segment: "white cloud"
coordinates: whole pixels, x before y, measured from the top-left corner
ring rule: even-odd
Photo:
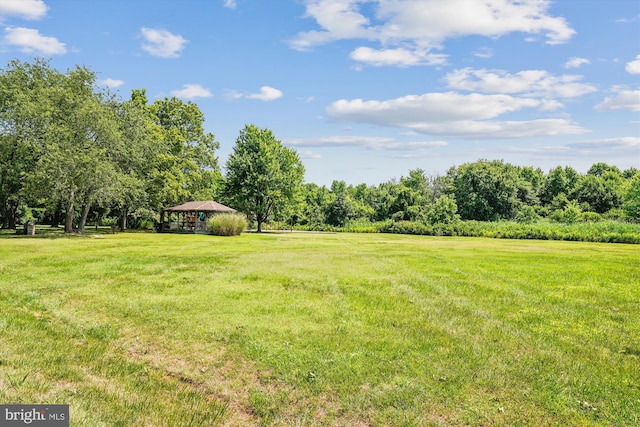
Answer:
[[[29,20],[37,20],[43,18],[46,14],[48,8],[43,0],[2,0],[2,3],[0,7],[0,23],[5,16],[15,16]]]
[[[236,0],[224,0],[223,6],[227,8],[234,9],[238,6],[237,5]]]
[[[631,90],[618,86],[614,86],[612,89],[615,95],[611,97],[606,97],[604,101],[593,108],[597,111],[618,110],[630,110],[636,112],[640,112],[640,90]]]
[[[615,22],[620,23],[631,23],[636,22],[640,19],[640,15],[637,15],[631,18],[621,18],[615,21]]]
[[[260,92],[255,94],[250,94],[245,97],[251,99],[255,99],[265,101],[271,101],[282,97],[283,95],[282,91],[268,86],[264,86],[260,88]]]
[[[173,34],[166,30],[162,29],[152,29],[144,27],[141,30],[141,34],[145,41],[142,45],[142,49],[154,56],[165,58],[174,58],[179,57],[180,53],[188,41],[180,35]]]
[[[576,143],[568,144],[568,147],[575,149],[595,151],[603,151],[609,153],[612,151],[623,151],[631,153],[640,154],[638,150],[640,147],[640,137],[618,137],[614,138],[608,138],[592,140],[587,140]]]
[[[572,98],[596,91],[596,87],[588,84],[579,83],[583,76],[577,75],[567,75],[555,76],[543,70],[529,70],[521,71],[515,74],[511,74],[503,70],[493,70],[465,68],[450,72],[445,77],[448,87],[459,90],[476,91],[487,93],[526,94],[526,96],[560,98]]]
[[[637,55],[635,60],[633,60],[628,63],[627,63],[625,68],[628,73],[633,74],[640,74],[640,55]]]
[[[378,151],[385,150],[402,151],[431,149],[449,145],[444,141],[419,141],[401,142],[389,137],[361,136],[357,135],[338,135],[334,136],[302,139],[293,139],[285,141],[287,145],[297,147],[322,147],[326,148],[347,147],[359,147]]]
[[[553,107],[554,101],[531,98],[520,98],[502,94],[471,94],[465,95],[453,92],[429,93],[421,95],[411,95],[384,101],[365,101],[361,99],[336,101],[326,109],[327,116],[335,120],[365,123],[373,125],[408,129],[423,134],[467,138],[508,138],[532,136],[578,134],[587,131],[566,119],[542,119],[530,121],[490,121],[501,115],[518,111],[527,108],[535,108],[543,111]]]
[[[587,64],[591,64],[591,61],[587,59],[583,58],[576,57],[572,57],[566,62],[564,66],[568,69],[579,68],[583,65]]]
[[[170,94],[175,97],[184,99],[205,98],[212,97],[213,95],[209,90],[197,84],[183,84],[183,89],[171,91]]]
[[[113,88],[117,88],[123,85],[124,81],[123,80],[119,80],[108,78],[107,79],[101,80],[97,83],[99,84],[106,87]]]
[[[565,119],[537,119],[539,120],[521,121],[483,121],[469,120],[457,121],[446,123],[426,123],[413,128],[422,134],[441,135],[453,138],[475,138],[479,139],[518,138],[581,134],[589,132],[589,131],[574,123]]]
[[[515,32],[545,36],[548,44],[565,43],[576,33],[563,18],[551,16],[548,12],[550,0],[495,0],[491,2],[460,0],[306,0],[306,16],[315,20],[320,29],[297,34],[289,43],[293,49],[308,50],[316,46],[339,40],[358,39],[376,43],[379,47],[362,46],[352,52],[352,58],[376,65],[406,65],[442,64],[442,55],[435,56],[436,61],[425,60],[433,49],[441,49],[445,39],[477,35],[494,38]],[[366,15],[369,10],[375,11],[370,16]]]
[[[447,55],[441,54],[434,54],[424,50],[408,50],[404,48],[388,49],[383,49],[377,50],[367,47],[360,47],[352,51],[350,56],[353,60],[369,64],[375,66],[383,66],[396,65],[401,67],[419,65],[442,65],[446,64]]]
[[[493,49],[487,47],[483,47],[473,52],[474,56],[486,59],[493,57]]]
[[[384,101],[365,101],[361,99],[336,101],[327,108],[327,113],[329,117],[339,120],[361,121],[388,126],[413,128],[415,124],[426,122],[445,122],[470,119],[479,120],[494,118],[502,114],[517,111],[523,108],[535,108],[543,106],[543,101],[531,98],[520,98],[499,94],[488,95],[480,94],[471,94],[465,95],[453,92],[429,93],[421,95],[410,95]]]
[[[322,157],[323,156],[318,153],[311,150],[306,149],[304,150],[297,150],[297,153],[301,159],[321,159]]]
[[[264,86],[260,88],[260,92],[251,94],[249,93],[243,93],[235,91],[228,91],[225,97],[227,100],[231,100],[243,98],[250,99],[255,99],[263,101],[272,101],[282,97],[283,96],[283,92],[277,89],[268,86]]]
[[[20,50],[26,53],[39,53],[49,55],[63,54],[67,52],[65,44],[60,42],[56,38],[41,35],[38,30],[20,27],[6,27],[4,40],[7,44],[20,47]]]
[[[529,145],[525,147],[502,147],[500,151],[514,153],[526,154],[531,157],[550,159],[556,161],[560,158],[573,159],[582,158],[597,159],[616,158],[620,159],[637,158],[640,147],[640,138],[636,137],[620,137],[616,138],[610,138],[587,140],[582,141],[559,146],[543,146]]]

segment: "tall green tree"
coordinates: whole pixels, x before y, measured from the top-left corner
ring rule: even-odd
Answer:
[[[25,113],[20,120],[27,123],[34,135],[26,138],[24,133],[15,140],[18,145],[26,142],[34,155],[31,173],[22,174],[24,187],[21,192],[33,198],[40,196],[54,202],[49,205],[61,204],[65,212],[65,232],[72,233],[76,210],[86,211],[88,207],[97,200],[109,197],[107,187],[114,182],[115,169],[110,155],[118,143],[118,133],[113,114],[107,105],[108,95],[95,89],[95,73],[84,67],[78,67],[63,74],[51,69],[47,63],[37,60],[33,65],[24,65],[19,68],[38,72],[27,73],[27,87],[20,94],[18,99],[27,101],[18,109]],[[17,118],[21,114],[16,110]]]
[[[294,150],[283,146],[270,130],[258,128],[254,125],[246,125],[237,138],[234,149],[226,164],[226,177],[224,189],[225,196],[235,208],[255,218],[258,232],[262,232],[262,225],[272,215],[286,209],[288,205],[294,202],[296,194],[302,185],[304,174],[304,168],[297,154]]]
[[[10,62],[5,69],[0,70],[0,227],[5,228],[16,229],[16,212],[20,206],[30,202],[29,193],[25,191],[27,179],[33,172],[43,147],[47,122],[51,112],[51,105],[47,98],[48,93],[59,83],[63,76],[56,70],[51,68],[47,61],[37,59],[32,63],[25,63],[15,60]]]
[[[147,189],[149,193],[151,206],[157,211],[165,207],[192,199],[212,199],[217,193],[221,176],[216,153],[219,146],[213,133],[204,132],[204,115],[196,104],[191,102],[186,103],[174,97],[157,100],[148,107],[153,121],[159,128],[162,147],[154,162],[154,170]]]

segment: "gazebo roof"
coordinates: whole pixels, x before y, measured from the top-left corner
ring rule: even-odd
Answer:
[[[195,201],[191,202],[187,202],[170,208],[168,208],[164,211],[173,212],[197,211],[202,212],[229,212],[231,213],[238,212],[234,209],[214,201]]]

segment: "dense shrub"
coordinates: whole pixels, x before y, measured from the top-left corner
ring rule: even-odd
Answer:
[[[540,217],[536,211],[534,207],[527,205],[523,205],[514,220],[519,223],[525,223],[527,224],[534,223],[540,220]]]
[[[402,221],[398,222],[389,222],[380,227],[380,232],[387,233],[441,236],[460,236],[515,239],[560,240],[639,244],[640,240],[640,225],[610,221],[605,221],[588,223],[580,222],[571,224],[542,221],[530,224],[505,221],[494,222],[474,221],[463,221],[447,225],[441,224],[432,226],[417,222]]]
[[[213,216],[208,223],[208,229],[210,234],[221,236],[231,236],[240,235],[247,227],[247,220],[243,215],[237,214],[219,214]]]
[[[603,216],[595,212],[583,212],[581,216],[582,221],[587,222],[599,222],[603,220]]]

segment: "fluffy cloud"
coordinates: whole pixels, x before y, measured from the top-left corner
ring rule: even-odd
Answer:
[[[376,65],[430,65],[442,63],[442,55],[428,59],[430,50],[442,48],[442,42],[450,38],[478,35],[493,38],[516,32],[545,36],[548,44],[562,43],[569,40],[575,32],[563,18],[551,16],[548,12],[550,0],[497,0],[490,2],[459,0],[373,0],[366,2],[358,0],[306,0],[306,16],[315,20],[320,29],[300,33],[289,42],[293,49],[307,50],[319,45],[345,39],[361,39],[380,44],[380,48],[360,47],[351,52],[352,58]],[[375,10],[372,15],[367,16],[366,10]]]
[[[460,94],[453,92],[429,93],[421,95],[410,95],[394,99],[382,101],[365,101],[361,99],[336,101],[327,108],[327,113],[331,118],[342,120],[360,121],[396,127],[404,127],[413,128],[414,124],[418,124],[427,121],[434,122],[453,121],[469,119],[480,120],[494,118],[505,113],[517,111],[523,108],[534,108],[542,106],[542,101],[531,98],[519,98],[506,95]]]
[[[117,88],[123,85],[124,81],[123,80],[119,80],[108,78],[98,82],[100,85],[111,88]]]
[[[450,88],[469,91],[477,91],[488,93],[527,94],[528,96],[570,98],[579,96],[596,91],[596,87],[588,84],[579,83],[583,76],[575,75],[567,75],[555,76],[543,70],[529,70],[521,71],[515,74],[511,74],[503,70],[492,70],[467,68],[453,71],[445,75],[445,80]]]
[[[197,84],[183,84],[183,89],[171,91],[170,94],[175,97],[180,98],[186,99],[203,98],[207,98],[213,96],[211,92],[207,89]]]
[[[38,30],[20,27],[6,27],[4,41],[8,45],[18,46],[24,53],[40,53],[46,55],[50,55],[63,54],[67,52],[65,44],[60,42],[56,38],[41,35]]]
[[[631,61],[627,63],[625,68],[628,73],[633,74],[640,74],[640,55],[637,55],[635,60]]]
[[[588,59],[576,57],[571,57],[565,64],[565,68],[569,69],[582,67],[582,65],[589,64],[591,63]]]
[[[46,14],[48,8],[42,0],[2,0],[2,4],[0,8],[0,23],[5,16],[14,16],[29,20],[37,20],[43,18]]]
[[[615,95],[610,97],[606,97],[604,101],[593,108],[597,111],[618,110],[630,110],[636,112],[640,112],[640,90],[631,90],[618,86],[612,88]]]
[[[277,89],[268,86],[264,86],[260,88],[260,92],[251,94],[252,93],[242,93],[235,91],[229,91],[225,97],[229,100],[244,98],[249,99],[255,99],[263,101],[272,101],[282,97],[283,96],[283,92]]]
[[[535,108],[541,110],[548,110],[550,101],[532,98],[520,98],[502,94],[469,94],[465,95],[453,92],[429,93],[421,95],[411,95],[384,101],[365,101],[361,99],[336,101],[326,109],[327,116],[335,120],[357,122],[389,127],[404,128],[423,134],[463,138],[508,138],[532,136],[577,134],[587,132],[583,128],[565,119],[542,119],[530,121],[490,121],[501,115],[518,111],[527,108]]]
[[[144,27],[141,30],[141,35],[145,41],[142,45],[142,49],[154,56],[165,58],[174,58],[179,57],[180,53],[187,42],[182,36],[170,33],[170,32],[163,29],[152,29]]]

